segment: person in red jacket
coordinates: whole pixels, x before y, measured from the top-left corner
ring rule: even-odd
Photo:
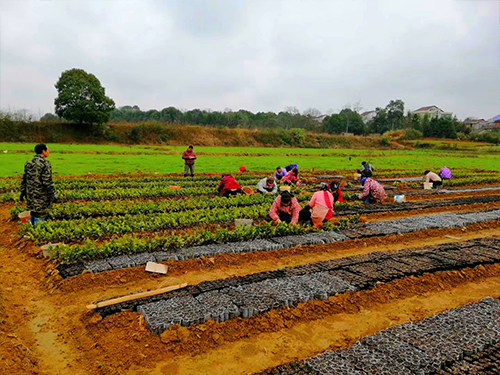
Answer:
[[[298,186],[300,183],[299,172],[297,168],[293,168],[292,170],[285,175],[285,177],[283,177],[282,182],[289,185],[293,185],[294,184]]]
[[[330,190],[332,194],[334,199],[334,203],[338,202],[342,203],[344,201],[340,187],[340,182],[338,181],[332,181],[329,185],[329,190]]]
[[[196,158],[196,154],[193,150],[193,146],[191,145],[190,145],[187,150],[183,151],[182,158],[185,162],[184,175],[184,177],[188,177],[187,176],[190,171],[191,177],[194,177],[194,166]]]
[[[225,197],[230,197],[228,196],[242,194],[242,191],[241,187],[231,175],[223,175],[220,182],[219,186],[217,189],[219,193]]]

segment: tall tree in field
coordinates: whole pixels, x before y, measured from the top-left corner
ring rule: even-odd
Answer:
[[[387,119],[392,130],[397,129],[401,127],[402,120],[404,116],[404,101],[397,99],[399,100],[391,100],[389,104],[386,107]]]
[[[62,73],[61,76],[55,86],[58,92],[58,96],[55,100],[55,112],[60,117],[81,124],[103,124],[109,120],[110,113],[115,107],[114,101],[105,95],[105,89],[101,85],[100,81],[92,74],[90,74],[81,69],[72,69]]]

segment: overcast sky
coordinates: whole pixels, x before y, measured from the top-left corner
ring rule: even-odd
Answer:
[[[48,0],[42,1],[0,0],[0,109],[30,109],[34,114],[54,112],[55,84],[62,72],[74,68],[81,68],[97,77],[117,106],[138,105],[144,110],[164,108],[170,106],[186,109],[201,108],[279,112],[289,105],[303,111],[312,106],[323,112],[341,109],[345,104],[360,101],[364,111],[386,106],[391,99],[403,99],[407,111],[431,104],[453,112],[461,119],[470,116],[490,118],[500,113],[500,2],[495,0],[414,0],[246,1],[184,0],[178,1]]]

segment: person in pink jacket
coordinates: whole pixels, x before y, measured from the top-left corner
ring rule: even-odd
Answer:
[[[333,208],[334,198],[332,194],[329,190],[328,183],[322,182],[319,186],[320,190],[314,193],[311,199],[305,208],[301,211],[300,220],[301,222],[306,221],[312,221],[315,227],[320,228],[322,227],[324,222],[328,221],[329,219],[333,217]],[[309,216],[310,220],[307,220]]]
[[[296,224],[298,220],[301,209],[297,199],[288,191],[284,191],[275,199],[270,210],[269,214],[272,220],[276,223],[286,222],[287,223]]]

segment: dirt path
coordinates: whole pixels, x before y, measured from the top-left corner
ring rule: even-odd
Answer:
[[[0,311],[2,316],[0,334],[1,341],[0,350],[0,373],[11,374],[37,374],[44,375],[63,374],[72,372],[76,374],[80,370],[72,350],[65,343],[65,339],[61,332],[54,327],[55,317],[60,310],[49,302],[41,280],[46,279],[45,261],[34,259],[30,253],[23,251],[22,247],[27,247],[25,243],[19,243],[16,238],[10,235],[8,226],[3,226],[0,230],[1,245],[0,250],[0,290],[1,302]],[[3,224],[7,219],[5,209],[0,214],[0,219]]]

